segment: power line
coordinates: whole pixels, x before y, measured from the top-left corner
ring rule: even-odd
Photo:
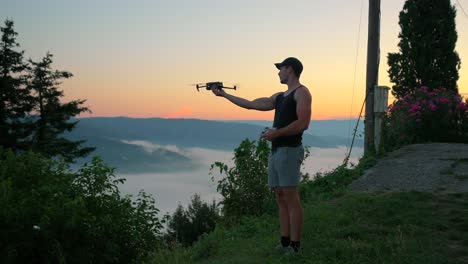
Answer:
[[[348,138],[347,145],[349,146],[350,135],[351,123],[352,110],[353,106],[354,95],[356,83],[357,68],[359,53],[360,36],[362,20],[363,8],[363,0],[361,0],[361,4],[360,17],[359,24],[357,41],[356,52],[355,63],[354,70],[353,85],[351,102],[349,118],[348,131],[347,136],[348,134]],[[350,150],[348,147],[347,152],[350,152]]]
[[[363,110],[369,94],[370,92],[370,90],[369,89],[366,93],[366,95],[361,108],[358,120],[357,121],[356,125],[354,130],[353,137],[349,151],[346,156],[343,162],[343,166],[346,167],[349,161],[349,160],[353,146],[357,131],[359,125],[360,119],[362,115]]]
[[[468,20],[468,16],[463,7],[459,1],[460,0],[456,0],[456,1],[458,4],[463,13]]]

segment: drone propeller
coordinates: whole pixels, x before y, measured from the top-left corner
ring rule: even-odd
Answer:
[[[200,87],[201,88],[206,87],[202,84],[196,83],[191,83],[193,84],[189,84],[189,86],[195,86],[197,90],[198,92]]]

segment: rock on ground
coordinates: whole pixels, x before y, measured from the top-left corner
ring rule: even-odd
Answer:
[[[355,181],[350,185],[350,189],[354,191],[408,191],[412,190],[419,191],[458,192],[468,192],[468,144],[442,143],[433,143],[429,144],[418,144],[406,146],[400,149],[390,153],[378,161],[374,167],[366,171],[363,176]]]

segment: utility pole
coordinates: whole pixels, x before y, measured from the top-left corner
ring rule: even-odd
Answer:
[[[380,57],[380,12],[381,0],[369,0],[369,10],[368,33],[367,63],[366,78],[366,100],[365,123],[365,131],[364,154],[366,154],[373,149],[374,141],[374,89],[378,82],[378,73]]]

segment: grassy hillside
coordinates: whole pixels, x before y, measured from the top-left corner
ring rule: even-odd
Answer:
[[[351,170],[340,168],[318,180],[301,186],[304,201],[305,221],[303,239],[303,253],[298,256],[281,255],[273,250],[278,243],[279,233],[279,223],[275,211],[257,218],[245,218],[241,224],[232,228],[220,227],[204,237],[192,247],[156,252],[149,263],[323,263],[373,263],[408,263],[441,264],[468,263],[468,194],[439,194],[415,192],[363,193],[351,193],[345,189],[351,180],[360,175],[369,162],[367,161]]]

